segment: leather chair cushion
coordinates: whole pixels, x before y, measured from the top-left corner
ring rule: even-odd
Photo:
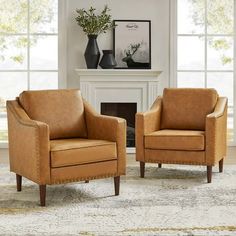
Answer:
[[[79,137],[83,138],[87,138],[87,132],[85,120],[84,115],[84,107],[80,91],[75,89],[69,90],[57,90],[35,91],[25,91],[19,95],[19,100],[21,105],[31,119],[40,121],[45,123],[49,125],[50,133],[50,139]]]
[[[164,89],[163,96],[163,103],[161,123],[161,129],[176,129],[199,130],[205,130],[205,124],[207,115],[213,112],[218,99],[218,95],[215,89],[195,89],[189,88],[179,89],[170,88]]]
[[[81,139],[63,139],[59,140],[50,140],[51,162],[51,167],[59,167],[70,166],[74,165],[91,163],[104,161],[111,160],[117,160],[117,156],[116,143],[108,141],[101,140]]]
[[[144,136],[146,137],[144,139],[146,149],[154,149],[173,150],[189,150],[193,151],[204,150],[205,148],[205,144],[204,131],[186,130],[159,130],[161,131],[156,131]]]

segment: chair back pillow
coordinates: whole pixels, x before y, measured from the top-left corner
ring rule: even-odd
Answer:
[[[87,138],[87,132],[84,114],[84,107],[82,98],[80,90],[75,89],[66,89],[62,90],[53,90],[31,91],[25,91],[20,94],[19,98],[19,102],[26,112],[31,119],[40,121],[48,124],[50,132],[50,139],[68,138],[79,137]]]
[[[206,116],[214,111],[215,106],[217,102],[218,96],[216,89],[211,89],[179,88],[165,88],[163,94],[163,105],[161,125],[161,129],[176,129],[199,130],[205,130],[205,126]]]

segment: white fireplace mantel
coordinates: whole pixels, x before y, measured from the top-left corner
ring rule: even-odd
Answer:
[[[160,75],[161,71],[150,69],[152,70],[146,70],[114,69],[75,69],[78,76],[79,86],[83,96],[99,113],[100,111],[100,106],[101,102],[137,102],[137,111],[144,111],[148,109],[156,98],[157,96],[161,94],[160,87],[160,81],[158,77]]]
[[[140,69],[136,70],[132,69],[75,69],[75,70],[80,77],[83,76],[106,76],[107,79],[107,76],[119,76],[117,77],[124,76],[132,76],[128,78],[133,79],[132,77],[134,76],[136,76],[140,79],[145,81],[146,79],[143,77],[157,77],[161,72],[161,71],[150,69]],[[98,79],[94,77],[95,81],[96,80]],[[125,79],[124,77],[123,79]]]

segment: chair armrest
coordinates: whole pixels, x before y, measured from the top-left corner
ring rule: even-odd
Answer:
[[[224,115],[225,110],[227,107],[227,98],[225,97],[220,97],[218,100],[216,105],[215,108],[214,112],[208,115],[207,114],[207,118],[218,118]]]
[[[158,97],[154,102],[150,109],[151,110],[149,110],[145,112],[138,112],[136,115],[136,123],[135,127],[138,129],[141,128],[143,135],[156,131],[160,129],[161,114],[162,104],[162,98],[160,97]]]
[[[101,115],[96,112],[86,101],[84,101],[85,115],[88,134],[88,138],[91,139],[95,139],[106,140],[114,142],[116,142],[117,146],[118,169],[118,174],[120,175],[125,174],[126,164],[126,121],[125,119],[109,116]]]
[[[17,101],[7,101],[8,130],[9,142],[9,149],[10,169],[14,172],[31,180],[39,184],[50,184],[50,158],[49,129],[48,125],[42,122],[31,120],[24,110]]]
[[[136,154],[136,160],[139,161],[144,161],[144,135],[158,130],[160,129],[161,121],[162,101],[162,97],[157,97],[150,109],[150,110],[140,113],[142,112],[137,113],[135,119],[135,126]]]
[[[226,156],[227,144],[227,98],[225,97],[219,97],[214,112],[208,115],[207,114],[206,121],[206,162],[208,165],[213,165],[217,162],[219,161]]]

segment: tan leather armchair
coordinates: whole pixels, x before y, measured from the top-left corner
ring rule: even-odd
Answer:
[[[115,195],[119,195],[120,175],[125,175],[126,149],[126,122],[124,119],[97,114],[87,102],[83,101],[79,90],[48,90],[46,91],[24,91],[15,101],[7,101],[8,126],[9,134],[9,148],[10,170],[16,173],[17,186],[17,190],[21,191],[22,176],[39,184],[40,194],[40,202],[41,206],[45,206],[46,190],[46,185],[57,184],[78,181],[88,181],[94,179],[110,177],[114,177]]]
[[[144,177],[145,167],[145,163],[157,163],[161,169],[162,163],[201,165],[207,166],[207,179],[209,184],[211,182],[212,172],[212,166],[219,162],[219,171],[223,172],[223,160],[226,155],[227,111],[227,98],[218,96],[217,92],[213,89],[180,89],[164,89],[163,97],[158,97],[149,111],[136,114],[136,160],[140,162],[140,171],[141,177]]]

